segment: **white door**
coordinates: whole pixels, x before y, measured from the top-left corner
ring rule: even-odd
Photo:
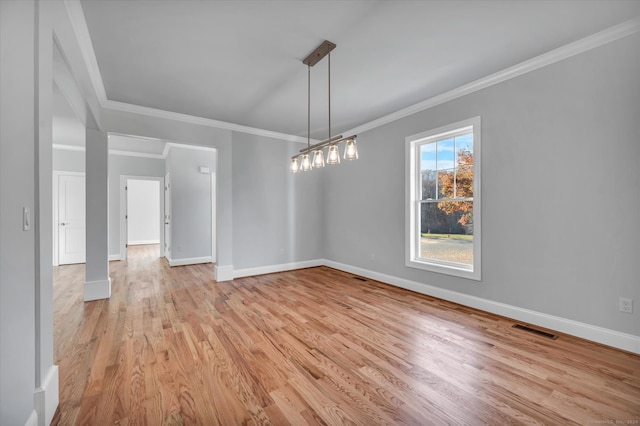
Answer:
[[[171,247],[171,191],[170,176],[168,173],[165,178],[165,185],[164,208],[164,257],[171,260],[171,253],[170,255]]]
[[[86,210],[86,203],[85,176],[79,175],[58,175],[58,251],[59,257],[58,264],[63,264],[84,263],[86,254],[86,226],[85,222]]]

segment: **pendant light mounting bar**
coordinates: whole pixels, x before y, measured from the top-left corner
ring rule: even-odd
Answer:
[[[330,145],[337,145],[337,144],[350,139],[356,139],[358,135],[354,135],[347,137],[342,137],[342,134],[334,137],[310,146],[310,147],[302,149],[298,152],[303,153],[309,153],[323,148]],[[301,154],[299,154],[292,157],[293,158],[297,157]]]
[[[323,147],[330,143],[330,142],[334,142],[338,140],[338,139],[342,139],[342,135],[338,135],[331,138],[309,146],[306,148],[300,150],[299,152],[312,151],[319,148],[319,147]]]
[[[326,40],[322,44],[317,47],[312,53],[303,60],[303,63],[311,67],[318,63],[321,60],[330,52],[337,46],[335,44]]]

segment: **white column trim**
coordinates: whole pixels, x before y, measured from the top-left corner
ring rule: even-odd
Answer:
[[[34,393],[34,399],[35,411],[37,414],[36,424],[40,426],[46,426],[50,425],[59,403],[59,371],[57,365],[53,365],[48,371],[41,387],[37,388]]]
[[[223,266],[215,265],[214,270],[214,279],[219,282],[230,281],[234,279],[234,272],[233,265],[225,265]]]
[[[107,280],[91,281],[85,282],[84,289],[84,302],[110,298],[111,292],[111,279],[110,276]]]

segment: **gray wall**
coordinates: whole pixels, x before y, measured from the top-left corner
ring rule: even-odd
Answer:
[[[35,214],[35,190],[37,186],[34,166],[36,135],[34,127],[36,106],[34,89],[35,73],[35,5],[32,1],[16,2],[0,1],[0,91],[0,225],[0,425],[24,425],[34,409],[34,394],[36,379],[36,314],[35,310],[36,292],[36,244],[33,227],[30,231],[23,231],[23,207],[28,207]],[[37,222],[32,216],[32,224]]]
[[[150,158],[116,155],[109,155],[109,255],[118,255],[120,250],[120,176],[124,175],[154,177],[164,177],[165,163],[165,159],[154,159]]]
[[[640,279],[636,268],[640,251],[640,222],[637,217],[640,206],[640,125],[640,35],[636,34],[576,56],[364,133],[359,136],[360,160],[343,164],[324,176],[324,212],[328,226],[325,230],[325,255],[330,260],[479,297],[640,336],[640,309],[631,315],[618,312],[619,296],[640,300]],[[482,117],[482,283],[405,267],[405,137],[478,115]]]
[[[211,256],[212,241],[211,180],[211,173],[204,174],[199,172],[199,167],[203,166],[209,168],[212,173],[216,170],[216,152],[178,147],[171,147],[171,156],[166,160],[170,172],[171,194],[171,260],[198,258]]]
[[[233,231],[234,238],[233,257],[234,269],[239,269],[288,263],[322,258],[323,252],[321,203],[322,195],[321,181],[324,170],[314,170],[310,172],[294,175],[288,170],[289,158],[300,149],[300,144],[271,139],[258,136],[234,132],[233,137],[234,154],[233,159],[233,210],[234,214]]]
[[[85,151],[75,151],[59,149],[54,149],[52,154],[53,168],[54,171],[62,171],[85,172]]]

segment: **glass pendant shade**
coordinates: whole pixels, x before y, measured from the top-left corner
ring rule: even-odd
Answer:
[[[291,172],[296,173],[300,171],[300,167],[299,162],[297,157],[291,160],[291,163],[290,168]]]
[[[301,170],[303,171],[307,171],[311,170],[311,162],[308,154],[304,154],[303,156],[302,154],[301,166]]]
[[[333,165],[340,164],[340,155],[339,150],[337,145],[331,145],[328,150],[327,157],[327,164]]]
[[[317,150],[315,151],[314,152],[313,163],[313,167],[316,168],[321,168],[325,166],[324,155],[322,150]]]
[[[347,160],[354,160],[358,159],[358,153],[356,144],[355,139],[348,139],[346,143],[344,155],[344,159]]]

